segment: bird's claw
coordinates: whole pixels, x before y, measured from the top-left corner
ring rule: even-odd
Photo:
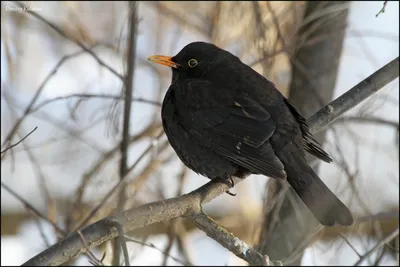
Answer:
[[[231,196],[235,196],[238,194],[232,193],[228,190],[229,191],[224,192]]]
[[[235,185],[234,181],[232,177],[229,177],[230,183],[231,183],[231,187],[232,189]]]
[[[232,178],[233,177],[229,177],[230,184],[231,188],[234,187],[235,184]],[[227,194],[231,196],[235,196],[238,194],[232,193],[228,190],[229,191],[226,191]]]

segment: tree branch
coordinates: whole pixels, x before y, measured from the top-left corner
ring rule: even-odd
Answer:
[[[217,180],[212,180],[201,187],[183,196],[160,201],[152,202],[137,208],[133,208],[103,219],[82,229],[81,233],[87,241],[87,246],[83,245],[77,232],[72,233],[64,239],[35,256],[23,264],[25,266],[54,265],[59,265],[100,244],[117,236],[117,231],[114,226],[116,220],[122,225],[124,233],[137,229],[159,222],[181,217],[190,217],[202,230],[213,229],[211,226],[203,227],[204,216],[198,216],[202,211],[201,205],[209,202],[229,189],[230,186],[225,181]],[[399,76],[399,70],[398,57],[385,66],[312,116],[308,121],[313,132],[321,129],[336,119],[344,112],[355,106],[372,94]],[[240,256],[250,263],[256,263],[253,257],[257,253],[242,253]],[[233,180],[235,185],[244,180],[234,176]],[[212,235],[215,228],[206,233],[215,239],[218,238]],[[224,244],[229,250],[233,244]],[[327,112],[327,106],[331,106],[331,112]]]

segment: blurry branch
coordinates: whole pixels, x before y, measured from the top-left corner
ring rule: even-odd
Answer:
[[[376,16],[377,18],[380,14],[385,12],[386,4],[387,6],[388,1],[383,1],[383,6],[380,11],[376,14]]]
[[[32,130],[19,141],[18,142],[13,144],[1,151],[1,154],[12,148],[16,146],[22,142],[30,135],[35,131],[36,131],[38,127],[37,126]]]
[[[199,26],[182,16],[177,12],[167,7],[163,4],[161,3],[164,1],[156,1],[158,2],[152,4],[153,5],[154,5],[156,10],[162,14],[166,16],[170,17],[177,21],[179,25],[182,25],[187,26],[203,34],[207,34],[207,30],[206,29]]]
[[[70,138],[71,137],[75,138],[95,151],[99,152],[103,151],[100,144],[96,142],[93,138],[85,138],[82,134],[90,129],[94,127],[100,122],[102,121],[102,117],[96,120],[89,126],[79,132],[74,129],[68,125],[64,121],[54,117],[51,113],[45,112],[41,112],[35,113],[29,112],[29,115],[41,120],[47,123],[51,123],[54,126],[59,130],[68,134],[68,136],[64,136],[56,140],[54,137],[52,141],[44,141],[44,145]],[[16,114],[15,109],[21,109],[21,104],[17,103],[13,101],[15,100],[9,99],[7,95],[4,99],[7,103],[7,107],[12,111],[12,113]],[[13,152],[14,150],[21,151],[21,150],[14,149],[10,151]],[[26,119],[26,116],[20,118]],[[18,116],[14,115],[14,119]],[[31,149],[32,147],[28,148]]]
[[[317,11],[311,13],[309,16],[305,17],[303,21],[301,22],[300,27],[304,27],[305,26],[311,22],[322,18],[322,19],[326,16],[330,15],[334,15],[340,11],[344,11],[349,9],[349,2],[339,3],[335,3],[335,5],[327,6],[325,6]],[[326,5],[327,3],[328,2],[323,3]]]
[[[266,53],[262,55],[261,58],[255,60],[249,63],[249,66],[255,67],[254,66],[263,62],[280,54],[288,51],[286,50],[292,51],[295,49],[299,49],[303,47],[313,46],[321,42],[333,37],[338,32],[336,32],[321,34],[317,37],[311,38],[302,38],[303,40],[299,42],[293,42],[289,43],[286,47],[279,49],[274,49],[270,52],[264,51],[262,52]],[[393,35],[380,32],[368,31],[363,30],[347,29],[348,37],[353,37],[357,38],[364,37],[371,37],[382,38],[391,41],[398,42],[398,36]],[[342,31],[346,31],[346,28],[343,28]]]
[[[35,94],[28,105],[25,109],[21,118],[17,120],[13,127],[8,134],[7,134],[3,144],[10,142],[13,137],[18,130],[20,126],[23,121],[27,116],[29,114],[32,112],[33,106],[35,104],[46,85],[52,77],[56,74],[58,70],[66,61],[83,53],[83,51],[78,51],[78,52],[62,57],[55,66],[45,78],[37,89]],[[2,157],[2,161],[4,159],[5,153]]]
[[[29,210],[38,217],[41,218],[47,222],[51,224],[55,231],[61,234],[65,235],[67,234],[64,230],[59,227],[52,221],[35,208],[27,201],[20,196],[9,187],[5,184],[2,181],[1,183],[1,187],[2,187],[8,192],[20,201],[25,207],[25,208]]]
[[[354,266],[358,266],[359,265],[372,254],[380,248],[390,242],[399,235],[399,227],[397,227],[392,233],[380,241],[370,250],[361,257],[354,265]]]
[[[36,157],[32,151],[28,149],[25,143],[22,143],[22,147],[23,146],[29,160],[31,162],[32,168],[36,174],[38,180],[38,184],[41,190],[40,195],[44,197],[45,202],[47,210],[48,218],[54,222],[56,221],[55,214],[55,204],[47,185],[45,175],[42,169],[42,167],[39,163]]]
[[[387,120],[381,118],[375,117],[370,117],[350,116],[346,116],[344,117],[338,118],[337,120],[332,123],[333,124],[337,123],[338,122],[351,122],[362,123],[377,124],[393,127],[397,130],[399,129],[399,122]]]
[[[87,186],[96,173],[98,173],[100,169],[104,166],[106,162],[111,160],[116,153],[118,152],[119,148],[119,144],[103,154],[91,168],[85,172],[82,178],[82,182],[77,189],[75,195],[76,195],[76,199],[71,211],[67,213],[70,215],[66,217],[66,225],[67,229],[71,229],[73,223],[73,219],[72,217],[81,212],[81,208],[83,204],[82,202],[84,193]],[[160,130],[161,126],[159,123],[155,125],[151,125],[136,135],[130,138],[130,145],[145,138],[149,136],[153,136],[157,132]]]
[[[136,48],[137,22],[137,1],[128,1],[129,10],[129,35],[127,47],[128,47],[127,64],[127,73],[125,83],[125,90],[124,110],[123,123],[122,140],[120,144],[120,149],[121,153],[119,175],[120,181],[123,181],[128,172],[127,163],[128,159],[129,135],[131,112],[132,97],[134,88],[133,89]],[[113,247],[113,257],[112,264],[115,266],[119,265],[120,255],[120,245],[118,240],[115,240]],[[126,198],[126,187],[120,187],[117,209],[119,211],[124,209]],[[125,261],[125,265],[129,265],[127,255],[124,255]]]
[[[230,185],[224,181],[216,179],[211,181],[199,188],[185,195],[178,197],[149,203],[137,208],[126,210],[114,216],[110,216],[96,222],[82,229],[81,232],[85,239],[90,241],[85,248],[79,240],[79,235],[75,232],[56,244],[27,261],[22,265],[58,265],[76,257],[89,248],[95,247],[110,239],[115,238],[118,234],[114,226],[110,225],[110,222],[119,222],[122,226],[125,233],[151,225],[159,222],[182,217],[188,217],[209,236],[225,247],[231,250],[234,254],[252,264],[264,265],[265,259],[263,256],[249,247],[243,242],[207,216],[202,210],[202,205],[207,203],[225,192],[229,189]],[[361,95],[365,95],[364,90],[370,92],[369,95],[379,90],[378,86],[382,87],[393,80],[398,77],[399,71],[398,58],[382,68],[339,98],[328,105],[333,107],[333,111],[337,109],[342,112],[325,112],[325,107],[313,115],[308,121],[313,132],[320,129],[336,119],[345,111],[359,104],[366,97],[354,97],[354,91],[358,91]],[[233,176],[234,185],[236,185],[244,180]],[[382,75],[383,71],[391,74],[395,73],[397,75]],[[343,104],[345,108],[341,108],[338,103]],[[347,100],[342,97],[347,95]]]
[[[101,207],[109,198],[115,191],[118,188],[122,185],[125,179],[128,175],[137,165],[144,157],[148,152],[150,152],[154,145],[152,142],[148,147],[141,155],[132,166],[128,168],[125,174],[114,187],[110,190],[99,204],[94,208],[91,211],[79,225],[76,229],[77,230],[84,226],[95,214]],[[161,137],[162,133],[155,138],[156,139],[157,139]]]
[[[169,254],[167,251],[163,250],[160,249],[153,244],[151,243],[146,243],[135,240],[129,237],[125,236],[126,241],[127,241],[143,245],[154,249],[160,252],[166,256],[166,258],[170,258],[177,262],[178,263],[182,264],[184,266],[190,266],[193,265],[188,262],[183,261]]]
[[[44,106],[53,102],[73,98],[99,98],[117,100],[124,100],[124,97],[118,95],[104,94],[93,94],[87,93],[85,94],[74,94],[63,96],[56,97],[48,100],[44,101],[33,108],[32,108],[30,112],[32,113],[38,110]],[[145,99],[143,98],[132,98],[131,101],[134,102],[139,102],[157,106],[161,106],[161,103],[157,101]]]
[[[100,65],[104,67],[116,76],[121,79],[122,82],[126,81],[125,80],[123,76],[118,73],[112,68],[101,60],[91,49],[91,48],[87,47],[81,42],[78,40],[76,40],[70,36],[66,33],[60,28],[37,13],[32,11],[28,9],[29,10],[25,10],[25,11],[38,19],[43,22],[55,31],[60,35],[76,44],[95,59]],[[18,1],[13,2],[21,8],[24,8],[24,5]]]

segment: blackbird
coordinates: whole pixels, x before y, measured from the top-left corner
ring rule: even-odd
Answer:
[[[326,162],[332,162],[331,158],[311,134],[305,119],[299,112],[276,88],[274,84],[259,74],[233,54],[212,44],[204,42],[193,42],[184,47],[178,54],[172,57],[156,55],[147,59],[172,68],[172,82],[164,98],[161,111],[163,127],[169,142],[182,162],[193,171],[211,179],[220,178],[229,180],[233,176],[244,178],[251,174],[259,174],[287,181],[322,225],[329,226],[336,224],[347,226],[353,224],[353,217],[348,209],[327,187],[308,164],[305,158],[305,151]]]

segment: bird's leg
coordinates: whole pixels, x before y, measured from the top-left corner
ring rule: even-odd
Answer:
[[[235,184],[232,178],[233,177],[229,177],[229,180],[231,184],[229,185],[233,188]],[[232,193],[228,190],[224,193],[226,193],[231,196],[236,196],[237,194]]]

